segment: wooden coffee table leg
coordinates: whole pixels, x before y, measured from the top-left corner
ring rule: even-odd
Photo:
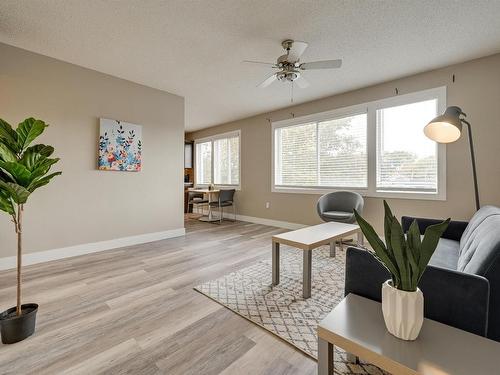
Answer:
[[[357,236],[358,244],[360,245],[364,245],[364,237],[362,232],[360,231],[357,232]]]
[[[311,283],[312,261],[312,251],[308,250],[304,250],[303,253],[303,299],[310,298],[311,294]]]
[[[333,241],[331,242],[330,243],[330,257],[335,257],[336,255],[336,243],[337,242]]]
[[[272,241],[272,284],[274,285],[278,285],[280,281],[279,272],[280,274],[280,244],[277,242]]]
[[[318,337],[318,375],[332,375],[334,368],[334,345]]]

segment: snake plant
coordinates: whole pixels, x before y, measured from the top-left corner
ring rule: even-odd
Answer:
[[[427,227],[422,238],[420,232],[416,219],[412,222],[407,233],[405,234],[400,223],[392,213],[390,207],[384,199],[384,209],[385,213],[384,226],[385,243],[377,234],[371,225],[360,216],[358,212],[354,211],[358,223],[364,235],[373,249],[372,255],[391,273],[392,285],[397,289],[410,292],[416,291],[420,279],[436,248],[440,238],[448,226],[450,219],[444,221]]]
[[[34,140],[43,133],[44,129],[48,126],[44,121],[32,118],[28,118],[19,124],[15,130],[5,121],[0,118],[0,209],[9,215],[14,225],[17,236],[17,295],[16,316],[21,315],[21,277],[22,255],[22,228],[24,207],[30,195],[37,189],[49,183],[53,177],[61,174],[61,172],[49,173],[51,167],[60,160],[50,157],[54,151],[54,147],[42,144],[31,145]]]

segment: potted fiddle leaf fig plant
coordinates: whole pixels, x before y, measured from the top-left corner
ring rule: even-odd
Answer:
[[[38,305],[33,303],[21,304],[22,262],[23,216],[24,208],[30,196],[34,191],[50,182],[53,177],[61,174],[61,172],[48,173],[52,166],[60,160],[56,158],[50,158],[54,151],[52,146],[41,144],[32,145],[33,141],[42,134],[47,125],[44,121],[32,118],[28,118],[19,124],[15,130],[5,121],[0,118],[0,209],[11,217],[17,237],[17,305],[5,311],[0,314],[0,323],[1,339],[4,344],[10,344],[23,340],[33,334],[35,328],[36,316]]]
[[[391,279],[382,284],[382,310],[385,323],[389,332],[400,339],[407,340],[415,340],[420,332],[423,323],[424,303],[424,297],[418,286],[420,280],[438,244],[440,238],[448,226],[450,219],[434,225],[427,227],[422,238],[416,219],[412,222],[406,235],[397,219],[392,213],[388,204],[384,200],[384,208],[385,212],[384,227],[385,243],[377,234],[371,225],[360,216],[358,212],[354,212],[359,226],[373,249],[372,255],[390,272]]]

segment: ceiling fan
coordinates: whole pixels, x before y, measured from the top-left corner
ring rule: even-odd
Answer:
[[[301,89],[310,85],[305,78],[301,75],[302,71],[318,69],[331,69],[340,68],[342,64],[342,60],[341,59],[310,62],[300,62],[300,58],[306,49],[308,45],[306,42],[296,41],[288,39],[282,42],[282,46],[286,53],[278,57],[276,63],[270,63],[248,60],[244,60],[243,62],[248,63],[265,65],[278,70],[256,86],[262,88],[267,87],[276,81],[296,83]]]

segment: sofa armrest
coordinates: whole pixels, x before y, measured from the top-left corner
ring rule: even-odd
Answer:
[[[419,218],[406,216],[402,216],[402,227],[404,232],[407,232],[412,222],[416,220],[419,227],[420,233],[423,234],[428,226],[440,223],[444,220],[439,219]],[[469,222],[459,221],[450,221],[448,226],[445,232],[443,233],[442,238],[450,239],[451,240],[460,241],[463,233]]]
[[[424,317],[485,337],[488,326],[489,284],[487,279],[481,276],[456,271],[432,266],[428,266],[422,277],[419,286],[424,295]],[[346,255],[345,284],[345,295],[352,293],[377,301],[381,302],[381,284],[391,277],[388,270],[383,266],[366,250],[353,247],[348,247]]]

